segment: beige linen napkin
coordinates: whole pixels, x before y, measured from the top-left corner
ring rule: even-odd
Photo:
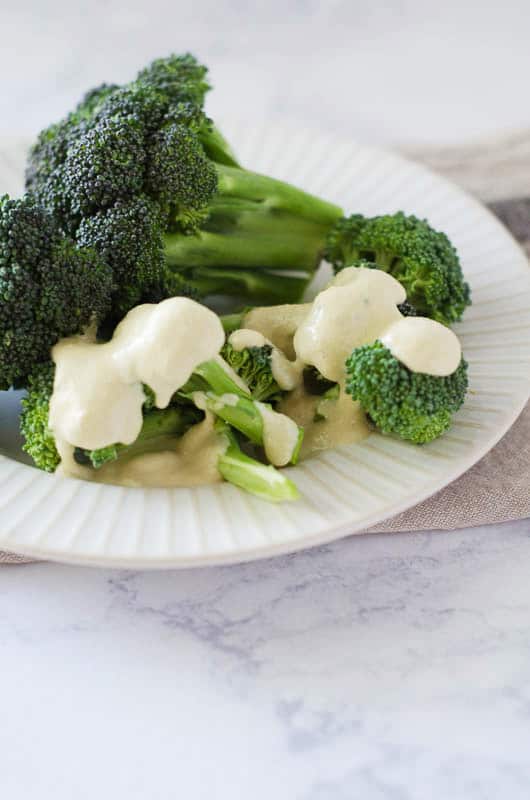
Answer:
[[[370,530],[370,532],[387,532],[436,529],[448,530],[530,517],[530,403],[514,425],[496,447],[463,476],[426,501]],[[486,202],[523,245],[530,256],[530,132],[505,139],[501,142],[489,143],[476,147],[421,151],[412,151],[407,154],[424,163],[463,186]],[[0,551],[0,564],[28,563],[31,559]]]

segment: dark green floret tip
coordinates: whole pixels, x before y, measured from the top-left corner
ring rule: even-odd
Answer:
[[[272,372],[271,360],[273,351],[271,345],[254,346],[240,350],[234,349],[231,344],[226,343],[221,352],[223,358],[245,383],[249,389],[254,400],[271,403],[277,402],[284,393],[277,383]]]
[[[336,272],[360,261],[367,261],[388,272],[402,284],[407,293],[407,300],[416,310],[418,314],[431,317],[445,324],[450,324],[460,319],[465,309],[471,302],[469,285],[465,282],[457,252],[445,234],[432,228],[427,221],[400,213],[370,218],[357,214],[344,218],[333,228],[328,237],[324,256],[333,266]]]
[[[49,414],[49,403],[53,388],[55,367],[53,362],[47,362],[38,366],[28,380],[28,394],[22,399],[22,409],[20,421],[20,429],[25,441],[23,447],[24,451],[30,455],[38,468],[50,472],[54,472],[60,462],[60,457],[57,450],[54,437],[49,428],[48,418]]]
[[[6,196],[0,199],[0,386],[5,389],[13,385],[21,385],[37,364],[48,360],[51,347],[61,338],[82,332],[92,322],[98,324],[109,312],[112,277],[109,265],[91,248],[80,248],[59,230],[53,217],[29,195],[13,201]]]
[[[397,360],[380,341],[355,349],[346,363],[347,378],[346,389],[353,399],[359,401],[364,411],[382,433],[395,435],[418,444],[426,443],[437,438],[450,427],[452,415],[463,405],[468,386],[467,365],[463,359],[455,372],[446,377],[441,377],[412,372]]]

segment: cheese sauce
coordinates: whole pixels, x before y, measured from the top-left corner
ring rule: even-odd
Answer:
[[[286,357],[284,353],[261,333],[257,331],[243,328],[235,331],[229,336],[229,342],[236,351],[240,351],[247,348],[256,347],[261,347],[268,344],[272,347],[271,362],[271,371],[276,382],[280,388],[289,391],[295,388],[300,382],[304,365],[300,360],[292,361]]]
[[[397,306],[406,299],[405,290],[393,277],[382,271],[363,268],[348,268],[339,272],[328,288],[318,294],[309,311],[297,329],[293,341],[296,356],[306,364],[314,365],[327,379],[337,382],[343,380],[346,360],[354,348],[373,341],[394,322],[402,318]]]
[[[216,463],[229,444],[225,436],[214,431],[214,417],[207,410],[205,419],[176,441],[170,437],[158,443],[157,451],[109,463],[97,471],[78,465],[73,458],[74,446],[92,450],[114,443],[134,443],[142,427],[143,383],[154,391],[157,406],[163,409],[200,363],[215,358],[242,389],[248,388],[219,355],[225,337],[219,317],[207,308],[187,298],[171,298],[155,305],[147,304],[135,308],[120,322],[110,343],[98,344],[87,335],[62,340],[51,350],[56,372],[49,417],[61,459],[60,469],[64,474],[127,486],[191,486],[221,480]],[[370,432],[362,408],[345,393],[345,362],[354,348],[379,340],[410,370],[442,377],[456,371],[461,359],[460,343],[451,329],[429,319],[402,316],[397,306],[407,298],[404,288],[384,271],[353,267],[342,270],[311,304],[255,308],[244,316],[244,328],[233,332],[228,340],[236,350],[268,344],[272,347],[271,368],[277,384],[288,392],[275,411],[264,403],[255,403],[262,417],[264,448],[269,462],[279,467],[289,463],[298,441],[298,426],[305,428],[301,456],[362,439]],[[303,384],[303,370],[308,364],[317,368],[324,377],[340,385],[336,398],[308,395]],[[218,401],[224,405],[237,404],[237,395],[223,395]],[[198,407],[205,408],[204,398],[197,392],[193,399]]]
[[[166,408],[172,396],[188,379],[199,364],[217,355],[224,342],[224,332],[219,318],[207,308],[189,299],[177,297],[155,304],[141,305],[130,311],[117,328],[111,341],[103,344],[87,341],[86,337],[73,337],[60,341],[51,351],[56,367],[54,388],[50,403],[50,427],[56,438],[63,473],[84,477],[91,471],[77,466],[72,456],[74,447],[96,449],[114,443],[130,444],[136,440],[142,427],[142,408],[145,398],[142,384],[146,384],[153,390],[158,408]],[[120,482],[127,481],[126,471],[133,468],[133,460],[108,466],[97,471],[97,480],[104,480],[120,471]],[[182,485],[182,469],[172,479],[161,473],[157,480],[170,481],[170,485]],[[138,462],[145,463],[154,461],[150,455],[134,458],[134,471]],[[178,447],[200,435],[193,427],[188,439],[179,440]],[[207,482],[211,479],[210,470],[203,470],[205,479],[196,482]],[[144,485],[163,485],[154,481]],[[196,451],[198,461],[203,456]],[[172,457],[175,470],[177,461]]]
[[[256,308],[247,313],[243,321],[245,328],[257,331],[283,352],[288,359],[295,359],[295,352],[293,346],[293,337],[303,320],[311,310],[312,303],[293,305],[284,305]]]

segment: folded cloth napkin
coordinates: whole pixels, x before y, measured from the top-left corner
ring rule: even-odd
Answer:
[[[385,532],[431,530],[449,530],[530,517],[530,402],[509,432],[483,459],[457,480],[426,501],[366,532]],[[486,202],[523,246],[530,257],[530,198],[527,193],[530,182],[530,132],[501,141],[471,148],[451,148],[440,150],[410,151],[406,153],[460,184]],[[26,563],[33,560],[0,551],[0,564]]]

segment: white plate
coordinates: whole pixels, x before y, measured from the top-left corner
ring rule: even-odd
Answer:
[[[457,328],[470,366],[470,395],[449,433],[429,446],[416,447],[374,434],[360,444],[338,448],[288,470],[302,492],[302,500],[277,506],[260,501],[226,484],[189,489],[136,490],[86,483],[45,474],[14,459],[21,458],[16,433],[16,396],[4,394],[0,408],[0,475],[2,523],[0,530],[0,547],[39,557],[77,563],[137,567],[168,567],[230,563],[293,551],[358,532],[414,505],[448,484],[476,462],[500,439],[521,411],[530,393],[530,273],[525,255],[504,228],[479,203],[443,179],[397,156],[307,130],[281,126],[250,127],[245,124],[223,126],[243,162],[255,169],[291,181],[352,211],[374,214],[401,210],[427,217],[435,227],[445,230],[458,248],[473,294],[473,305]],[[25,143],[13,140],[0,147],[0,191],[19,192]]]

